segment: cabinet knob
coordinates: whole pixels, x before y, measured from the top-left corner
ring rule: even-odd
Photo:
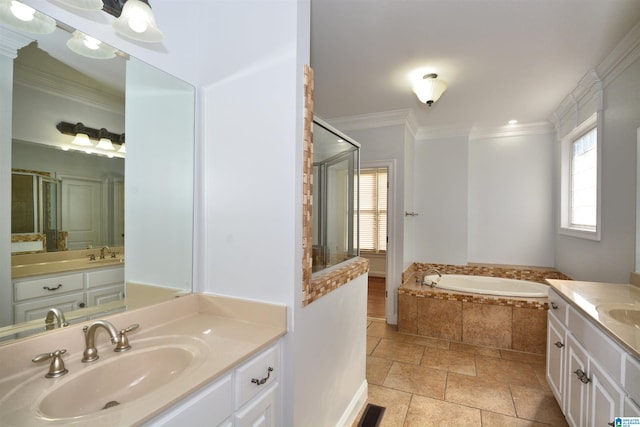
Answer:
[[[549,303],[551,304],[552,309],[557,310],[559,308],[557,304],[558,303],[553,302]]]
[[[80,302],[79,304],[78,302],[78,306],[79,308],[83,308],[85,307],[85,303],[84,302]]]
[[[564,346],[565,345],[561,342],[559,341],[553,344],[558,348],[563,348]]]

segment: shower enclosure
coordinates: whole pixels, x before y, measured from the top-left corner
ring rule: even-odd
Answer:
[[[313,231],[312,272],[317,272],[359,256],[358,210],[359,178],[359,144],[330,126],[316,118],[314,122],[313,135],[314,142],[313,149]]]

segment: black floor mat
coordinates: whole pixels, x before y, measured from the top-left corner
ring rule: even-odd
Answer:
[[[385,409],[386,408],[377,405],[367,404],[363,414],[358,424],[358,427],[377,427],[382,419]]]

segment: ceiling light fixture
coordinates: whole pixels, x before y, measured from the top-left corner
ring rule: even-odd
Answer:
[[[164,36],[157,26],[154,15],[147,0],[127,0],[123,7],[120,15],[113,23],[113,28],[122,35],[135,40],[145,42],[160,42]]]
[[[34,9],[27,5],[16,0],[0,0],[0,21],[18,30],[39,34],[50,34],[55,30],[56,24],[55,20]]]
[[[422,78],[415,81],[413,86],[413,90],[420,101],[430,106],[439,99],[447,88],[447,83],[442,80],[437,79],[438,75],[434,73],[430,73],[423,76]]]
[[[72,33],[72,37],[66,42],[69,49],[78,54],[87,57],[95,59],[110,59],[116,56],[116,49],[100,41],[77,30]]]

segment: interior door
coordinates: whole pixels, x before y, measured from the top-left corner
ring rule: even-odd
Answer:
[[[62,230],[68,231],[68,246],[70,250],[87,248],[100,245],[102,241],[103,206],[102,205],[103,185],[101,181],[93,179],[77,178],[62,178]]]

